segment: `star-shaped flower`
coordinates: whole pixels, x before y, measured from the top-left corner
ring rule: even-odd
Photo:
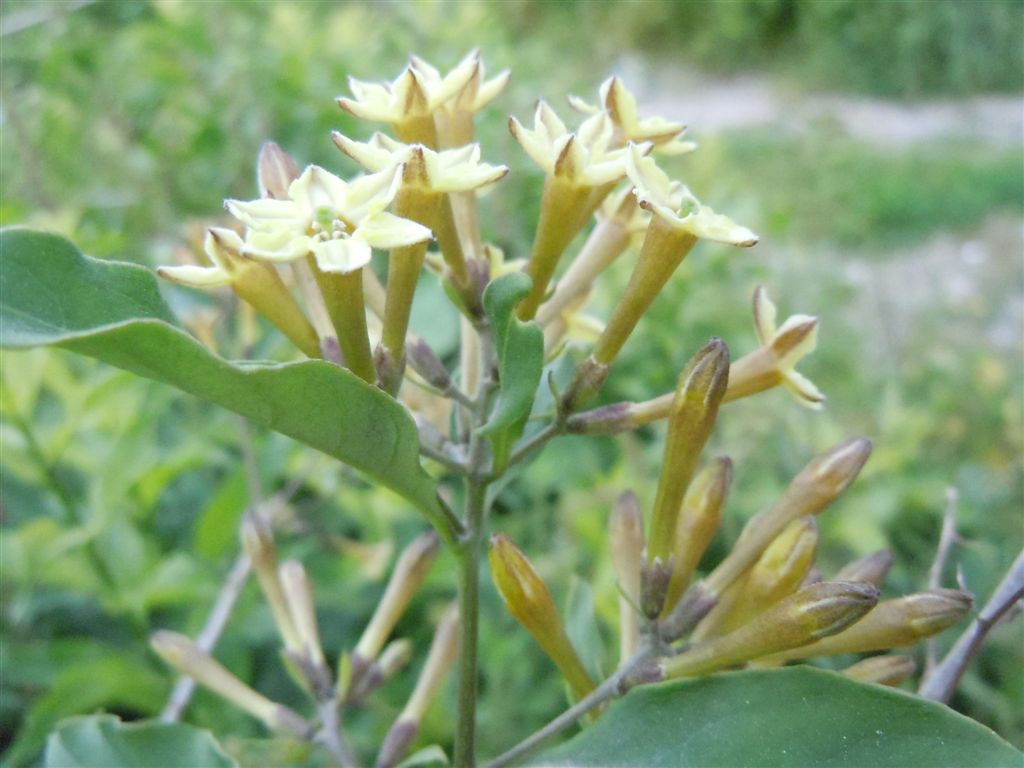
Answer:
[[[401,166],[397,165],[380,173],[362,176],[348,183],[318,166],[311,165],[289,187],[287,200],[263,199],[248,201],[227,200],[225,204],[230,212],[249,227],[243,253],[253,258],[274,261],[290,261],[312,253],[321,271],[347,273],[369,264],[373,247],[385,249],[422,242],[431,238],[431,231],[422,225],[385,212],[401,182]]]
[[[713,209],[700,203],[685,185],[674,183],[658,166],[653,158],[647,157],[640,146],[633,144],[627,149],[626,164],[628,176],[635,186],[635,193],[640,205],[676,229],[683,230],[700,239],[706,239],[742,247],[750,247],[758,243],[758,236],[748,229],[737,224],[727,216],[715,213]]]
[[[617,77],[611,77],[602,84],[599,91],[601,107],[591,105],[579,97],[569,96],[569,102],[572,107],[586,114],[597,114],[604,108],[614,126],[614,142],[621,147],[631,142],[650,142],[658,153],[672,155],[684,154],[696,149],[696,143],[680,139],[687,126],[658,117],[640,118],[635,97]]]
[[[533,130],[526,128],[514,117],[510,118],[509,128],[512,134],[535,163],[550,176],[562,177],[580,187],[594,187],[614,183],[625,175],[625,150],[611,148],[613,127],[607,115],[600,113],[588,118],[575,132],[571,132],[545,101],[539,101],[535,110]]]
[[[801,404],[813,409],[820,409],[826,398],[822,392],[807,378],[795,370],[797,363],[816,348],[818,335],[819,319],[814,316],[799,314],[790,316],[781,326],[776,325],[777,309],[762,285],[755,290],[753,302],[754,325],[761,347],[737,361],[731,369],[727,400],[737,399],[780,384],[792,392]]]
[[[497,182],[509,172],[507,166],[496,166],[480,162],[480,148],[477,143],[454,149],[435,151],[422,145],[403,143],[381,133],[377,133],[367,142],[355,141],[335,131],[332,136],[336,146],[370,172],[382,172],[404,164],[404,183],[413,183],[439,193],[481,189]]]

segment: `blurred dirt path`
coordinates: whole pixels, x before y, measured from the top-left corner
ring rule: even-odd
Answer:
[[[711,75],[680,67],[668,68],[637,59],[623,59],[615,68],[638,93],[642,111],[687,123],[693,127],[693,135],[753,127],[800,132],[826,121],[835,121],[845,133],[854,138],[901,148],[917,142],[959,138],[983,141],[991,145],[1019,145],[1024,139],[1024,95],[988,95],[957,99],[901,100],[820,92],[810,93],[785,88],[764,77],[747,74],[729,77]]]

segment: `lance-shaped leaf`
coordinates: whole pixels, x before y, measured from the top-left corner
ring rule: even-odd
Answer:
[[[521,322],[514,314],[515,307],[530,292],[532,280],[522,272],[513,272],[494,280],[486,289],[483,296],[484,308],[492,325],[499,362],[500,392],[498,401],[490,420],[479,432],[492,440],[495,470],[505,466],[512,443],[521,435],[531,410],[542,373],[544,352],[543,333],[534,322]]]
[[[419,464],[417,428],[403,406],[348,371],[322,361],[232,364],[213,354],[181,329],[159,293],[154,274],[142,266],[93,259],[80,253],[74,245],[61,237],[19,229],[0,231],[0,282],[4,287],[0,308],[0,346],[15,348],[49,345],[62,347],[167,384],[245,416],[254,424],[273,429],[341,460],[403,496],[444,532],[452,532],[436,492],[436,483]]]

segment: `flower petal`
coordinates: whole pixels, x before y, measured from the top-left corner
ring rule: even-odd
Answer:
[[[312,251],[318,267],[325,272],[332,272],[349,273],[365,266],[371,261],[372,253],[370,245],[363,240],[355,237],[346,237],[321,241],[317,241],[312,244]]]
[[[776,333],[776,322],[777,312],[776,307],[768,296],[766,289],[762,286],[758,286],[754,293],[753,304],[754,325],[756,334],[761,345],[767,347]]]
[[[821,410],[826,399],[825,395],[807,378],[794,370],[783,371],[783,385],[796,396],[799,402],[809,408],[816,410]]]
[[[229,213],[249,227],[256,229],[278,228],[282,226],[304,229],[303,219],[304,215],[303,209],[291,200],[261,199],[250,201],[242,201],[229,199],[225,201],[225,206]]]
[[[165,266],[156,268],[158,275],[173,282],[195,288],[213,288],[227,286],[232,282],[231,276],[226,270],[219,267],[204,267],[192,265],[184,265],[180,266]]]
[[[422,225],[407,219],[385,212],[379,212],[364,219],[354,233],[352,238],[359,238],[374,247],[383,249],[392,248],[415,244],[429,240],[433,237],[431,230]]]

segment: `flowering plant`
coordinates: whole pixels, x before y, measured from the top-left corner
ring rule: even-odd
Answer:
[[[339,765],[367,764],[348,736],[344,719],[407,665],[416,649],[391,634],[442,547],[458,562],[457,594],[441,616],[412,693],[375,752],[377,766],[399,766],[413,749],[422,720],[452,666],[458,666],[452,761],[459,766],[476,764],[480,593],[483,556],[511,616],[532,636],[567,682],[567,711],[489,763],[498,767],[518,760],[577,721],[587,727],[557,758],[584,764],[653,764],[680,744],[649,716],[626,746],[588,758],[607,735],[606,721],[630,722],[629,703],[642,709],[647,690],[685,698],[695,690],[687,681],[724,670],[744,669],[736,679],[793,681],[780,667],[794,660],[881,651],[912,645],[961,621],[973,607],[971,594],[935,584],[923,592],[881,600],[879,591],[893,557],[882,550],[829,575],[814,569],[819,516],[853,483],[872,450],[867,438],[851,437],[813,457],[778,499],[748,521],[726,556],[707,570],[701,567],[719,525],[734,470],[728,457],[701,459],[724,405],[782,385],[810,408],[821,409],[825,396],[795,367],[817,344],[819,318],[797,313],[780,325],[764,287],[753,295],[757,346],[733,362],[727,344],[715,337],[691,354],[673,391],[643,402],[595,403],[633,331],[686,256],[704,240],[747,249],[759,242],[755,233],[705,204],[661,168],[660,158],[694,151],[680,124],[639,114],[636,99],[616,77],[601,85],[596,106],[570,99],[587,116],[572,130],[544,101],[537,104],[531,129],[512,117],[509,130],[544,176],[532,247],[522,263],[484,240],[478,199],[508,174],[507,166],[485,162],[473,134],[473,116],[499,95],[509,73],[488,80],[476,51],[446,75],[416,57],[391,84],[350,83],[352,95],[337,101],[352,116],[389,125],[395,137],[377,132],[367,142],[335,132],[335,145],[366,171],[346,180],[325,167],[300,165],[275,143],[264,144],[257,159],[258,198],[224,202],[232,221],[208,231],[202,252],[209,263],[161,266],[159,276],[195,289],[229,290],[292,344],[282,362],[230,363],[183,331],[159,296],[147,269],[89,260],[62,241],[15,230],[4,232],[4,266],[15,293],[5,305],[3,341],[10,346],[58,344],[184,389],[331,455],[399,494],[431,527],[405,548],[362,635],[333,659],[318,628],[312,581],[299,560],[278,561],[273,518],[255,502],[240,530],[246,568],[255,573],[280,635],[283,665],[310,701],[306,712],[270,700],[215,661],[211,642],[163,629],[152,636],[152,648],[170,666],[254,716],[270,730],[319,746]],[[608,559],[619,588],[618,665],[606,675],[583,660],[539,569],[487,516],[502,483],[558,436],[600,436],[663,421],[666,435],[661,471],[648,521],[635,496],[626,489],[608,515]],[[423,280],[440,281],[462,326],[458,365],[441,360],[411,321],[414,297]],[[915,672],[910,656],[878,655],[844,665],[841,674],[860,683],[897,685]],[[616,297],[614,309],[604,323],[584,315],[590,295],[620,258],[632,262],[625,286],[602,286]],[[956,656],[930,670],[922,689],[931,699],[948,699],[966,659]],[[57,308],[41,300],[50,268],[60,269],[68,304]],[[1005,757],[1005,745],[972,730],[963,743]],[[951,715],[933,705],[913,712],[937,729]],[[889,695],[861,686],[855,694],[890,707]],[[1003,595],[985,615],[985,627],[1013,602]],[[1020,596],[1020,565],[1008,578],[1007,594]],[[830,736],[837,751],[848,736],[843,723]],[[49,266],[31,280],[31,257]],[[436,747],[413,760],[443,759]],[[605,705],[629,692],[618,709]]]

